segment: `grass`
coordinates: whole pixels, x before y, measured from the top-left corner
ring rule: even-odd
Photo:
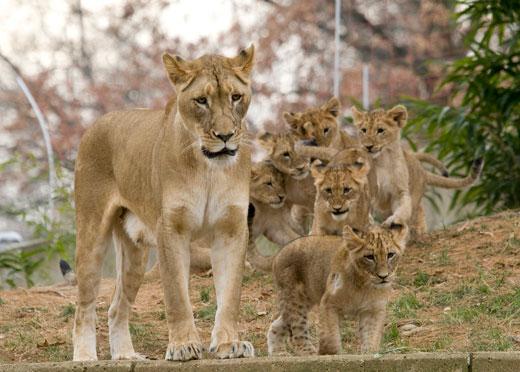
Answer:
[[[0,305],[6,304],[5,303],[5,302],[1,297],[0,299]]]
[[[204,303],[209,303],[210,299],[210,297],[211,287],[205,287],[200,290],[199,295],[200,301]]]
[[[197,319],[204,320],[210,320],[214,319],[216,312],[217,308],[216,304],[209,304],[196,311],[195,315]]]
[[[421,304],[414,293],[410,292],[402,295],[395,301],[391,305],[392,312],[393,316],[399,319],[408,318],[416,318],[416,310],[421,308]]]
[[[68,303],[70,304],[65,305],[62,309],[60,316],[66,319],[68,319],[74,316],[75,312],[75,305],[72,303]]]
[[[428,284],[428,283],[430,279],[430,275],[424,272],[420,271],[416,274],[413,283],[415,287],[422,287]]]

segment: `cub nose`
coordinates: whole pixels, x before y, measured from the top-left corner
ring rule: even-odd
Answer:
[[[314,138],[310,140],[303,141],[303,144],[307,146],[318,146],[317,142],[315,138]]]
[[[369,153],[370,151],[371,153],[371,149],[372,150],[374,146],[372,145],[368,146],[365,146]]]
[[[333,207],[333,210],[336,212],[340,212],[341,211],[341,207]]]
[[[214,136],[220,139],[224,142],[225,142],[231,138],[234,134],[234,131],[227,133],[220,133],[213,131]]]
[[[389,273],[379,274],[378,272],[377,276],[382,280],[386,279],[389,275],[387,274]]]
[[[279,200],[280,202],[284,201],[285,197],[284,195],[278,195]]]
[[[299,165],[301,166],[297,166],[296,169],[299,171],[303,171],[305,169],[305,165]]]

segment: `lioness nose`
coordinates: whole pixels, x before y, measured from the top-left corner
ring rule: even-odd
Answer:
[[[365,146],[368,151],[371,152],[371,151],[374,146],[372,145],[368,146]]]
[[[220,139],[224,142],[225,142],[231,138],[234,134],[234,130],[233,132],[225,133],[219,133],[214,131],[213,133],[215,136],[216,137]]]

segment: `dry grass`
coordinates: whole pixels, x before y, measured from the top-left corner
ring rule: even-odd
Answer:
[[[520,350],[520,212],[506,212],[490,217],[480,218],[453,226],[448,229],[430,234],[424,240],[409,247],[401,264],[389,313],[383,348],[384,352],[499,350]],[[0,292],[0,362],[23,361],[58,361],[71,359],[71,333],[76,291],[74,287],[58,287]],[[167,330],[160,282],[143,284],[135,305],[131,321],[131,329],[136,350],[152,358],[162,358],[167,344]],[[245,338],[253,342],[259,355],[266,355],[265,333],[271,319],[274,297],[270,276],[249,271],[245,274],[241,306],[241,331]],[[216,306],[211,277],[192,276],[191,297],[197,324],[203,341],[208,344]],[[108,279],[103,281],[98,304],[98,348],[100,358],[109,359],[107,319],[107,312],[114,282]],[[356,352],[358,346],[355,325],[347,321],[342,328],[345,352]]]

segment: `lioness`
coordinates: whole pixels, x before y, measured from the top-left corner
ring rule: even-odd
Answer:
[[[361,230],[370,223],[370,205],[367,175],[370,169],[370,160],[365,150],[359,147],[353,147],[337,153],[326,166],[322,167],[313,165],[311,169],[315,181],[316,191],[316,197],[314,209],[314,218],[311,230],[311,235],[341,235],[345,224]]]
[[[333,236],[309,236],[298,239],[283,248],[275,258],[273,264],[273,274],[278,296],[278,313],[267,332],[268,355],[285,354],[285,341],[290,336],[293,349],[300,354],[314,353],[315,349],[310,340],[308,329],[308,313],[316,305],[320,304],[320,337],[319,354],[336,354],[340,348],[339,320],[345,316],[359,320],[359,326],[362,352],[376,351],[380,344],[391,283],[395,273],[399,257],[405,248],[408,228],[400,225],[392,225],[391,227],[369,226],[365,232],[354,232],[347,224],[343,232],[343,237]]]
[[[373,161],[370,181],[370,186],[373,204],[385,220],[384,224],[389,225],[393,223],[409,225],[412,236],[416,237],[426,231],[426,225],[424,211],[420,203],[427,185],[449,188],[461,188],[470,185],[476,181],[482,169],[482,159],[478,159],[473,162],[470,174],[464,178],[455,179],[436,175],[425,170],[416,156],[402,147],[400,140],[400,132],[406,123],[408,115],[406,108],[402,105],[398,105],[389,110],[377,109],[370,112],[359,111],[356,107],[352,107],[352,113],[356,127],[358,128],[361,142],[367,149]]]
[[[176,99],[169,102],[165,110],[134,110],[114,112],[105,115],[86,131],[80,144],[75,171],[75,191],[77,230],[76,272],[78,284],[78,297],[73,335],[74,360],[96,360],[95,309],[103,259],[112,237],[116,246],[118,272],[115,293],[109,311],[109,338],[112,359],[142,359],[134,350],[128,326],[128,317],[144,273],[144,254],[117,220],[121,216],[134,219],[133,228],[148,241],[157,241],[169,334],[169,342],[165,356],[167,360],[201,359],[202,345],[194,321],[188,290],[190,242],[204,235],[212,238],[211,257],[218,306],[209,350],[221,358],[249,357],[254,355],[252,344],[239,340],[237,325],[242,277],[247,239],[247,213],[249,201],[250,149],[244,140],[246,130],[244,120],[251,98],[250,74],[253,66],[253,45],[233,58],[210,54],[190,61],[164,53],[163,61],[167,74],[177,93]]]

